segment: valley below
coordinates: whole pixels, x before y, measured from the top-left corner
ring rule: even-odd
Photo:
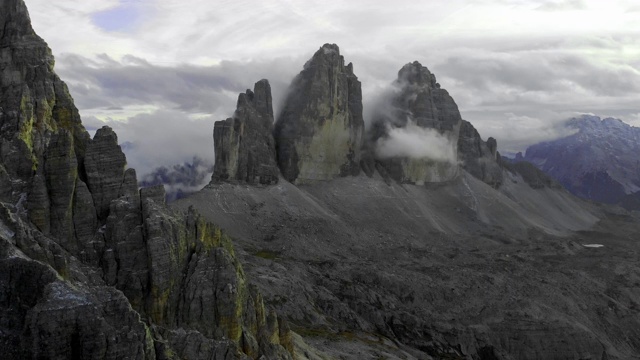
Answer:
[[[386,184],[379,178],[356,177],[297,187],[285,182],[262,188],[225,184],[211,185],[189,198],[173,203],[175,210],[193,206],[208,219],[222,226],[234,239],[250,279],[263,292],[266,302],[289,320],[293,328],[318,350],[301,351],[308,358],[346,358],[549,359],[629,359],[638,355],[640,332],[640,269],[638,259],[640,227],[637,216],[620,210],[589,204],[559,189],[533,189],[513,174],[496,197],[495,190],[466,174],[449,183],[426,186]],[[584,246],[596,243],[604,247],[592,248]]]

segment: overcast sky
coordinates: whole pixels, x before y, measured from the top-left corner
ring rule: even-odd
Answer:
[[[560,121],[583,112],[616,117],[640,127],[640,5],[637,1],[569,0],[392,0],[342,1],[276,0],[264,1],[176,0],[26,0],[36,32],[46,40],[56,56],[56,71],[67,83],[88,129],[95,129],[105,121],[117,131],[121,141],[133,142],[137,150],[128,150],[129,163],[143,173],[160,164],[168,165],[187,160],[194,154],[213,160],[212,122],[232,116],[238,94],[262,78],[271,80],[276,113],[289,83],[315,51],[324,43],[337,43],[347,62],[352,62],[363,87],[365,112],[372,98],[394,80],[403,64],[416,60],[429,68],[457,102],[464,119],[471,121],[484,137],[497,137],[500,151],[509,153],[525,149],[528,144],[561,135]]]

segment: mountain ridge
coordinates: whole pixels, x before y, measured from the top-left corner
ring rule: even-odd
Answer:
[[[563,138],[530,146],[522,159],[531,162],[564,185],[571,192],[580,197],[606,203],[615,204],[624,203],[626,198],[640,191],[640,159],[637,155],[640,151],[640,128],[632,127],[618,119],[597,117],[591,114],[568,120],[567,127],[575,129],[575,134]]]

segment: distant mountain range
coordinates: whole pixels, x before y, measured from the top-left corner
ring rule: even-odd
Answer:
[[[610,204],[619,204],[628,209],[640,209],[640,128],[631,126],[618,119],[610,118],[602,119],[598,116],[584,115],[567,121],[567,126],[574,129],[576,133],[563,138],[533,145],[528,148],[525,155],[518,154],[515,161],[524,160],[532,163],[559,182],[571,192],[579,197]]]
[[[166,192],[166,201],[170,202],[179,199],[183,198],[202,189],[210,181],[213,170],[213,164],[199,157],[194,156],[191,162],[185,162],[181,164],[176,164],[169,168],[164,166],[159,167],[150,173],[143,175],[138,183],[139,187],[147,187],[159,185],[163,185]]]

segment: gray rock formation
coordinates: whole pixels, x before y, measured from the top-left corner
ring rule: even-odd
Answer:
[[[272,104],[271,89],[268,81],[263,79],[256,83],[253,91],[249,90],[239,95],[234,116],[223,121],[217,121],[214,126],[214,135],[215,162],[212,182],[228,181],[233,182],[242,182],[250,184],[274,184],[278,182],[279,172],[276,161],[275,145],[273,135],[273,124],[274,120]]]
[[[360,170],[360,159],[364,128],[361,85],[354,73],[352,64],[345,65],[337,44],[324,44],[305,65],[303,70],[292,82],[282,111],[276,123],[275,136],[277,147],[278,164],[284,178],[291,182],[302,183],[333,179],[350,175],[357,175]]]
[[[87,186],[92,194],[98,218],[104,222],[109,212],[110,202],[118,197],[118,193],[123,182],[126,161],[125,156],[118,144],[117,136],[110,127],[104,126],[96,132],[92,141],[88,144],[84,163],[86,172]]]
[[[115,133],[108,127],[100,128],[92,141],[84,129],[66,87],[53,72],[53,59],[47,46],[32,30],[23,0],[0,0],[0,138],[0,315],[0,345],[4,349],[2,359],[179,359],[245,359],[250,358],[291,359],[293,350],[288,327],[278,326],[279,319],[267,310],[258,291],[249,287],[242,267],[235,256],[231,239],[192,210],[176,214],[165,207],[163,186],[138,191],[135,170],[125,168],[126,162]],[[265,114],[266,98],[260,98],[253,106]]]
[[[496,188],[502,184],[503,178],[502,169],[498,163],[497,142],[494,138],[489,138],[485,143],[481,138],[479,134],[472,124],[465,120],[462,120],[458,142],[458,158],[461,163],[462,168],[475,177]]]
[[[29,216],[33,223],[46,234],[58,235],[65,246],[73,246],[74,238],[72,208],[78,165],[82,162],[89,137],[81,123],[80,118],[65,85],[53,71],[54,60],[46,44],[32,29],[26,7],[22,1],[5,0],[0,3],[0,109],[1,138],[0,159],[5,177],[11,179],[3,188],[1,200],[16,203],[24,197]]]
[[[459,174],[457,154],[458,137],[462,120],[457,106],[446,90],[440,88],[434,75],[417,61],[406,65],[398,72],[398,78],[393,85],[394,91],[380,104],[374,115],[372,128],[369,132],[367,148],[369,153],[362,166],[369,174],[374,167],[383,175],[401,183],[419,184],[449,181],[453,179]],[[402,147],[416,146],[394,138],[397,132],[408,134],[425,145],[425,151],[414,153]],[[397,142],[393,147],[395,151],[387,152],[379,150],[383,142]]]
[[[62,279],[61,274],[45,263],[33,259],[35,254],[22,252],[4,236],[0,240],[0,303],[0,312],[2,319],[0,340],[4,359],[66,359],[70,358],[83,359],[110,358],[155,359],[153,339],[147,327],[138,314],[132,310],[126,298],[114,288],[103,286],[92,286],[88,283],[94,280],[72,283]],[[31,243],[33,236],[20,231],[11,238],[17,242]],[[75,276],[62,271],[63,276]]]

